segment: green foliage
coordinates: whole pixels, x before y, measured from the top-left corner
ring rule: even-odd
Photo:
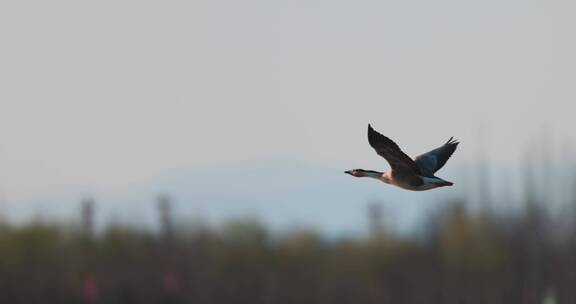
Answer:
[[[549,221],[541,209],[532,208],[518,216],[505,218],[486,213],[471,213],[463,208],[449,208],[435,217],[425,237],[405,237],[386,230],[369,238],[329,240],[310,230],[299,230],[273,236],[260,222],[250,219],[231,221],[216,229],[198,227],[193,230],[177,229],[172,239],[163,239],[148,231],[119,226],[109,227],[93,237],[83,236],[77,228],[38,222],[20,226],[0,225],[0,303],[48,303],[73,303],[87,303],[87,295],[95,296],[97,303],[535,303],[543,298],[575,299],[576,280],[567,267],[576,263],[576,242],[569,231],[561,238],[558,230],[549,229]]]

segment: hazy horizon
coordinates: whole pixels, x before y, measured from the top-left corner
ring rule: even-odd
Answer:
[[[397,141],[408,154],[413,156],[436,147],[452,136],[463,142],[448,165],[478,160],[480,151],[494,162],[519,162],[542,144],[553,142],[558,157],[572,157],[574,96],[576,42],[569,38],[576,23],[570,13],[576,4],[556,2],[488,1],[465,5],[456,1],[424,2],[323,1],[281,1],[274,3],[255,1],[199,1],[167,4],[100,1],[96,3],[49,2],[5,3],[0,13],[0,34],[3,38],[0,79],[4,85],[0,95],[0,193],[9,200],[22,200],[71,189],[88,189],[95,192],[118,191],[182,168],[262,160],[288,159],[317,164],[342,164],[343,168],[360,166],[379,168],[384,166],[366,142],[366,125],[371,122],[376,129]]]

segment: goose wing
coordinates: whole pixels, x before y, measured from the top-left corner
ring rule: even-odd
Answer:
[[[395,173],[417,175],[421,175],[421,171],[419,166],[407,155],[403,152],[401,150],[397,144],[387,137],[379,133],[372,128],[371,125],[368,125],[368,140],[370,145],[375,149],[376,153],[386,159]]]
[[[421,170],[424,175],[429,176],[433,176],[435,172],[442,168],[454,152],[458,146],[459,142],[455,140],[451,137],[445,144],[440,147],[423,154],[415,158],[415,162]]]

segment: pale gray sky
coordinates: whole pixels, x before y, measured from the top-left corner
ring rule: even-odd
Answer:
[[[181,168],[267,159],[293,159],[339,167],[383,167],[366,142],[366,123],[397,141],[412,156],[438,145],[453,135],[464,143],[452,161],[461,163],[475,159],[480,136],[490,146],[485,149],[493,160],[512,161],[525,149],[527,140],[546,128],[560,140],[573,137],[576,72],[575,3],[571,1],[374,1],[297,0],[193,1],[4,1],[0,6],[0,192],[10,199],[20,199],[73,189],[100,191],[122,189]]]

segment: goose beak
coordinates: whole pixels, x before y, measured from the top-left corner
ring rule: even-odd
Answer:
[[[453,184],[452,182],[444,181],[446,182],[441,182],[433,183],[439,187],[448,186],[452,186]]]
[[[352,170],[348,170],[346,171],[343,172],[347,174],[353,175]]]

